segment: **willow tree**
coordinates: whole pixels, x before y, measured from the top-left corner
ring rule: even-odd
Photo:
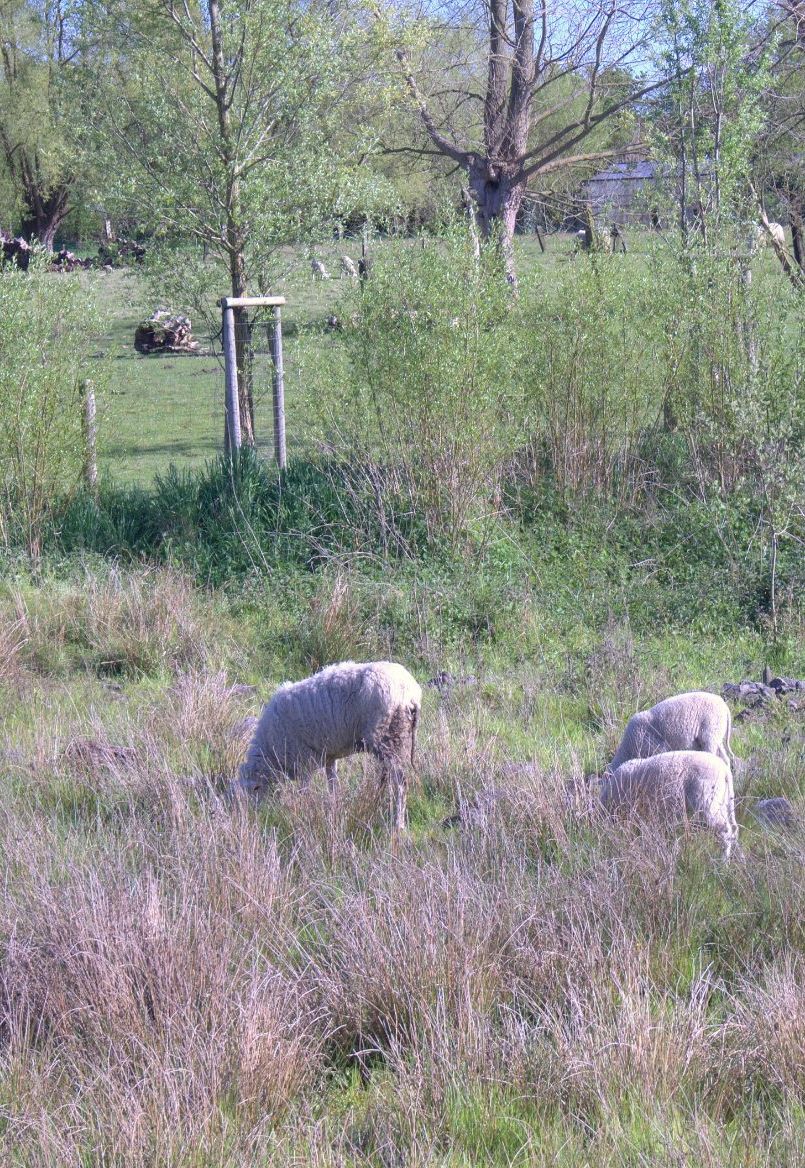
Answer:
[[[643,54],[651,46],[652,4],[615,0],[553,4],[548,0],[479,0],[443,10],[445,23],[475,30],[475,51],[451,62],[447,84],[442,77],[434,89],[427,86],[422,53],[406,42],[406,31],[400,32],[396,54],[408,99],[426,132],[430,150],[449,159],[464,172],[483,236],[499,238],[510,281],[516,279],[511,244],[517,216],[529,184],[566,168],[594,163],[623,154],[627,140],[632,150],[641,148],[632,131],[613,142],[603,132],[663,81],[646,75]],[[424,22],[433,25],[433,7],[427,6]]]
[[[73,209],[73,195],[88,166],[76,133],[76,83],[80,78],[81,53],[85,39],[84,14],[81,7],[57,0],[44,4],[31,0],[4,0],[0,6],[0,199],[5,208],[1,227],[14,226],[27,240],[35,237],[48,248],[52,248],[56,234]]]

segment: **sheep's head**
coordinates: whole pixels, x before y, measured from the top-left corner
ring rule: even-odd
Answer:
[[[242,774],[230,784],[227,790],[227,798],[231,801],[246,799],[257,801],[265,794],[267,784],[263,779],[254,776]]]

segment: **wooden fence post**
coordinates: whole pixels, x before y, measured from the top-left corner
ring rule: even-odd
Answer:
[[[285,470],[287,463],[285,421],[284,386],[284,374],[282,340],[281,311],[280,306],[276,305],[274,309],[274,316],[271,348],[273,365],[273,400],[274,422],[274,441],[275,457],[280,470]]]
[[[223,350],[224,354],[226,398],[224,445],[226,452],[231,457],[241,447],[242,441],[240,418],[234,322],[234,310],[224,297],[221,301],[222,313]]]
[[[84,441],[84,475],[86,486],[94,496],[97,492],[97,463],[96,440],[97,435],[96,414],[96,402],[93,382],[87,379],[81,382],[81,389],[83,404],[82,424]]]

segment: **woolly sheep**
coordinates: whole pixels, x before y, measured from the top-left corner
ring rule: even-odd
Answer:
[[[786,240],[784,226],[776,222],[770,222],[767,230],[776,243],[785,248]]]
[[[340,258],[340,273],[342,277],[346,276],[350,278],[357,279],[358,277],[358,271],[352,259],[346,255],[342,255]]]
[[[629,809],[662,815],[672,820],[678,820],[688,814],[714,833],[721,843],[725,861],[729,860],[738,837],[738,827],[735,816],[733,783],[730,768],[720,757],[698,751],[684,750],[668,752],[625,762],[616,769],[605,773],[600,790],[601,801],[607,810]]]
[[[331,279],[330,275],[322,261],[315,258],[311,260],[311,270],[314,278],[327,279]]]
[[[786,243],[785,231],[784,226],[776,222],[769,222],[768,228],[756,223],[751,229],[747,241],[747,246],[750,254],[754,254],[763,247],[770,243],[770,237],[780,246],[785,247]]]
[[[405,762],[413,761],[416,728],[421,707],[422,690],[403,665],[387,661],[359,663],[348,661],[329,666],[303,681],[283,684],[264,708],[235,787],[259,796],[283,777],[298,779],[306,786],[314,770],[324,765],[331,793],[337,788],[337,760],[361,751],[369,751],[380,761],[380,786],[391,780],[395,790],[395,828],[405,827],[406,797]]]
[[[628,760],[648,757],[669,751],[687,750],[700,751],[716,755],[730,768],[735,760],[730,748],[731,716],[727,703],[717,695],[701,691],[694,691],[673,696],[660,702],[648,710],[635,714],[629,721],[609,769],[613,771]]]

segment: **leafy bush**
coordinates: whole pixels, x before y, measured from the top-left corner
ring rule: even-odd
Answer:
[[[45,522],[52,511],[78,483],[83,457],[81,382],[87,375],[86,360],[96,323],[90,299],[78,276],[46,274],[33,268],[27,272],[5,271],[0,275],[0,350],[3,354],[0,375],[0,534],[7,542],[21,542],[32,556],[38,556]]]
[[[508,295],[491,248],[476,258],[463,229],[455,229],[418,250],[392,243],[378,256],[371,279],[346,308],[346,317],[355,321],[344,333],[354,363],[354,378],[330,421],[340,447],[353,465],[360,465],[377,498],[375,506],[381,526],[395,527],[400,513],[423,516],[429,542],[459,547],[476,518],[487,516],[498,498],[502,470],[515,442],[517,411],[513,409]]]

